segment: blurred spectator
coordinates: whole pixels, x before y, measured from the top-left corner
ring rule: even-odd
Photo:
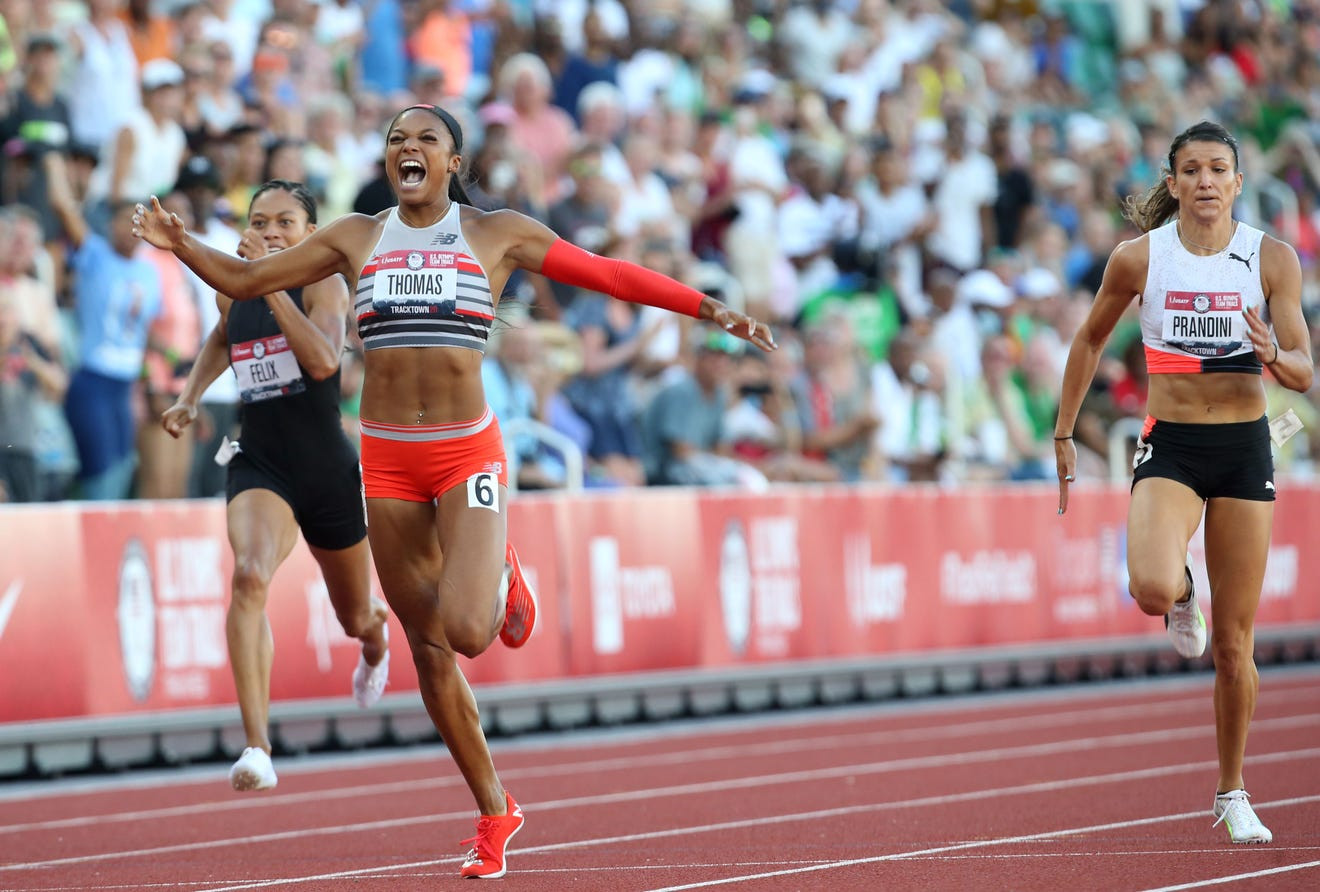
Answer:
[[[164,196],[177,178],[186,150],[186,137],[179,121],[182,110],[184,73],[178,64],[169,59],[154,59],[142,67],[142,105],[130,112],[116,135],[112,149],[106,159],[107,174],[106,195],[111,206],[123,200],[137,201],[151,195]]]
[[[228,59],[233,65],[233,73],[237,76],[245,75],[251,66],[258,42],[259,22],[252,11],[249,0],[202,0],[205,10],[201,27],[205,39],[210,42],[221,41],[228,47]]]
[[[667,185],[657,172],[658,148],[654,139],[645,133],[633,132],[625,138],[622,149],[628,172],[627,178],[620,184],[619,201],[613,223],[614,230],[623,237],[644,239],[680,237],[687,242],[686,228],[679,232],[672,199]]]
[[[191,496],[216,496],[224,493],[226,469],[214,463],[214,456],[225,436],[237,436],[240,397],[236,377],[231,369],[225,369],[200,398],[198,423],[190,427],[196,439],[192,460],[188,491]],[[193,224],[190,228],[192,235],[206,245],[231,254],[235,253],[240,240],[239,230],[218,216],[221,183],[218,172],[207,155],[195,155],[186,162],[172,191],[186,199]],[[188,277],[197,301],[200,333],[208,333],[214,328],[219,317],[215,291],[189,269]],[[200,335],[196,347],[202,344]]]
[[[365,7],[365,33],[360,56],[360,75],[362,87],[383,95],[390,95],[402,91],[407,85],[408,66],[405,44],[406,25],[401,0],[367,0]]]
[[[763,134],[761,104],[767,97],[770,88],[763,77],[743,87],[734,111],[732,142],[729,153],[728,172],[735,214],[724,234],[723,249],[730,269],[741,285],[745,300],[745,312],[756,319],[784,321],[788,318],[777,315],[772,305],[777,279],[786,273],[786,261],[779,243],[777,208],[790,187],[781,155],[773,142]]]
[[[141,371],[150,325],[161,310],[160,278],[150,263],[133,258],[140,244],[131,232],[135,201],[127,200],[112,206],[108,239],[90,230],[71,190],[63,157],[49,152],[45,159],[50,186],[50,199],[72,247],[73,308],[79,331],[78,364],[69,385],[65,408],[79,455],[78,495],[87,500],[127,498],[134,466],[135,421],[132,412],[133,390]]]
[[[741,356],[743,342],[724,331],[713,329],[696,331],[691,370],[663,387],[653,398],[646,409],[642,426],[646,448],[646,481],[654,485],[733,486],[764,488],[767,479],[754,467],[733,457],[723,430],[724,419],[731,397],[731,383],[735,357]]]
[[[791,319],[796,317],[805,303],[835,286],[839,277],[839,270],[834,260],[837,245],[855,240],[859,216],[856,203],[831,191],[829,172],[822,158],[810,149],[796,148],[790,152],[786,162],[786,171],[790,177],[789,191],[778,209],[777,230],[778,240],[790,265],[791,287],[796,303],[776,308],[780,318]]]
[[[643,368],[642,356],[649,342],[659,330],[658,322],[643,328],[640,306],[595,294],[580,294],[563,319],[578,333],[583,345],[583,369],[565,384],[564,392],[573,407],[591,428],[590,458],[596,468],[596,475],[616,485],[639,485],[645,482],[638,422],[641,409],[634,396],[630,378]]]
[[[125,0],[87,0],[88,20],[75,26],[69,33],[75,64],[73,76],[68,93],[74,138],[79,142],[100,148],[107,146],[140,103],[139,67],[127,27],[120,16],[125,7]]]
[[[343,90],[355,89],[359,80],[357,61],[357,53],[366,40],[366,19],[360,0],[323,0],[317,6],[313,31],[314,38],[329,54],[337,85]]]
[[[246,211],[238,211],[250,206],[251,198],[259,184],[263,182],[262,176],[265,171],[267,154],[264,135],[261,129],[251,123],[240,123],[229,130],[224,141],[224,166],[220,168],[223,191],[222,196],[230,213],[234,216],[235,225],[240,228],[246,225]]]
[[[46,151],[67,149],[72,140],[72,128],[68,106],[58,87],[61,43],[52,33],[42,32],[28,37],[22,69],[22,84],[8,99],[8,113],[0,124],[0,172],[3,176],[3,184],[0,188],[4,203],[20,202],[39,214],[44,242],[54,241],[60,231],[58,221],[50,207],[44,169],[40,159]]]
[[[746,351],[738,358],[733,380],[735,394],[722,420],[723,437],[733,457],[754,467],[770,481],[795,482],[834,482],[840,479],[840,470],[827,461],[808,457],[802,453],[803,438],[802,421],[791,387],[792,382],[800,370],[801,348],[791,333],[777,333],[778,350],[771,354]]]
[[[584,118],[580,98],[586,86],[599,82],[616,85],[618,61],[614,51],[614,42],[605,31],[600,14],[594,9],[590,9],[584,17],[583,26],[584,45],[581,52],[566,52],[562,68],[554,76],[554,103],[562,109],[575,116],[579,124],[583,124]]]
[[[162,13],[159,4],[153,0],[127,0],[127,4],[120,14],[128,29],[129,39],[139,66],[144,66],[154,59],[170,59],[175,56],[177,47],[174,24],[170,17]]]
[[[497,95],[512,106],[515,114],[509,125],[512,142],[519,150],[539,161],[543,174],[541,194],[535,197],[540,205],[545,205],[561,196],[563,187],[562,178],[576,138],[576,129],[572,119],[566,112],[550,103],[552,86],[549,71],[541,60],[531,54],[521,53],[505,62],[499,73]]]
[[[536,422],[568,438],[585,455],[589,448],[590,431],[586,422],[576,415],[558,391],[566,376],[579,370],[582,356],[567,328],[534,322],[523,310],[512,313],[507,327],[500,328],[494,352],[483,361],[482,374],[488,402],[505,430],[507,452],[516,460],[518,489],[561,488],[567,483],[565,458],[557,445],[530,433],[510,436],[513,420],[526,420]]]
[[[1014,250],[1020,246],[1024,224],[1036,201],[1034,184],[1029,172],[1019,159],[1013,141],[1013,124],[1009,118],[1001,115],[992,119],[988,133],[988,153],[997,170],[997,190],[993,204],[994,226],[994,246]]]
[[[935,226],[936,218],[920,185],[911,178],[909,164],[899,148],[887,139],[878,138],[871,141],[871,176],[858,185],[857,197],[861,210],[861,226],[854,265],[871,282],[888,281],[892,286],[905,313],[910,317],[925,316],[927,304],[922,285],[923,263],[921,244]]]
[[[624,184],[631,176],[619,144],[628,123],[621,92],[610,82],[598,81],[584,87],[577,100],[576,113],[581,126],[579,137],[582,142],[595,144],[601,156],[602,173],[610,182],[620,185]]]
[[[195,430],[192,424],[176,439],[157,422],[161,416],[179,397],[199,351],[203,336],[197,298],[189,270],[170,252],[158,249],[144,242],[139,244],[135,257],[151,264],[156,270],[161,286],[161,309],[149,328],[143,380],[143,393],[146,413],[137,433],[138,466],[136,492],[139,498],[176,499],[187,497],[195,439]],[[180,217],[190,232],[195,228],[190,203],[181,192],[173,192],[162,199],[163,207]]]
[[[50,261],[42,245],[40,223],[34,212],[22,205],[12,205],[0,214],[0,289],[14,297],[19,327],[27,335],[36,339],[50,355],[57,356],[63,342],[53,277],[40,275],[39,268]]]
[[[446,92],[452,96],[465,97],[472,71],[472,30],[468,15],[451,0],[417,0],[412,12],[413,22],[407,44],[409,54],[417,66],[427,66],[440,72],[444,80]]]
[[[960,110],[951,110],[945,116],[944,163],[935,183],[931,200],[938,221],[926,241],[926,248],[937,260],[965,273],[979,267],[988,247],[998,241],[994,226],[993,207],[997,197],[998,174],[993,161],[970,145],[966,113]]]
[[[604,254],[612,250],[617,237],[612,222],[618,199],[617,189],[611,186],[603,174],[602,151],[597,143],[585,143],[573,152],[567,168],[573,184],[568,196],[549,207],[547,223],[560,237],[594,253]],[[560,309],[568,308],[576,298],[579,289],[557,282],[550,282],[550,289]]]
[[[328,94],[308,108],[308,140],[303,150],[304,179],[292,182],[305,182],[316,198],[325,219],[332,220],[349,212],[362,180],[371,167],[362,164],[354,139],[347,128],[353,112],[351,103],[342,95]]]
[[[0,286],[0,502],[25,502],[40,501],[45,497],[37,458],[40,420],[38,413],[41,400],[60,401],[67,386],[67,376],[57,357],[37,339],[21,327],[17,293]]]
[[[940,480],[943,464],[949,454],[949,407],[945,404],[946,372],[942,357],[934,351],[926,338],[913,329],[905,329],[889,344],[888,360],[875,364],[871,373],[872,409],[879,421],[876,437],[886,479],[892,482]]]
[[[792,73],[797,80],[809,86],[820,87],[837,69],[837,62],[853,35],[853,27],[846,14],[831,0],[811,0],[792,5],[784,15],[778,32]]]
[[[792,385],[794,401],[800,413],[803,432],[803,453],[809,458],[827,461],[838,469],[841,479],[852,482],[870,478],[876,473],[876,458],[872,437],[880,422],[874,411],[869,377],[857,353],[851,332],[837,315],[831,315],[811,325],[803,334],[803,358],[801,372]]]
[[[199,83],[191,88],[196,91],[196,101],[208,135],[217,136],[225,133],[242,122],[244,113],[243,100],[235,88],[237,81],[234,53],[230,45],[222,41],[215,41],[209,44],[208,53],[211,65],[207,66],[199,61],[195,70]]]

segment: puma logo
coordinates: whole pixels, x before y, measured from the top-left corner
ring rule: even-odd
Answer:
[[[1245,258],[1235,253],[1230,253],[1228,256],[1232,259],[1243,263],[1246,267],[1248,271],[1251,271],[1250,261],[1255,257],[1255,251],[1252,254]]]
[[[1275,491],[1275,487],[1272,481],[1266,481],[1265,488],[1270,491]]]

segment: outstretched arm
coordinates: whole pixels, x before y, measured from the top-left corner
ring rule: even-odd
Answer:
[[[512,211],[497,211],[486,215],[508,235],[505,262],[567,284],[606,294],[621,300],[650,305],[700,319],[709,320],[766,351],[778,349],[769,326],[730,308],[721,302],[662,274],[630,262],[596,255],[559,238],[552,230],[535,220]]]
[[[350,215],[317,230],[296,246],[253,261],[247,261],[206,246],[188,234],[179,217],[164,210],[154,195],[149,206],[138,205],[133,219],[134,235],[158,247],[171,251],[215,290],[235,300],[248,300],[286,289],[308,285],[338,272],[354,281],[356,274],[347,245],[370,246],[367,229],[376,225],[370,217]]]

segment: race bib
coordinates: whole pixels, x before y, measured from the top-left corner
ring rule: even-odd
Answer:
[[[1162,332],[1163,341],[1189,354],[1201,357],[1215,357],[1229,355],[1239,350],[1244,343],[1246,322],[1243,316],[1243,302],[1241,294],[1236,292],[1225,293],[1170,291],[1166,293]]]
[[[238,381],[243,403],[252,403],[305,391],[307,386],[296,358],[283,334],[231,345],[231,363]]]
[[[412,251],[392,253],[377,259],[373,287],[373,309],[376,314],[389,316],[452,316],[456,310],[457,258],[453,252]]]

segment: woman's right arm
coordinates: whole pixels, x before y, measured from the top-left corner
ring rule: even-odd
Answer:
[[[1073,439],[1074,427],[1084,398],[1090,387],[1109,336],[1134,297],[1144,287],[1149,258],[1148,239],[1144,236],[1118,244],[1109,258],[1100,286],[1089,313],[1074,337],[1065,367],[1054,434],[1054,441],[1060,490],[1059,514],[1063,514],[1067,506],[1067,487],[1075,477],[1076,451]]]
[[[134,235],[156,246],[172,252],[216,291],[236,300],[250,300],[270,293],[308,285],[338,273],[355,283],[360,266],[374,241],[370,236],[378,221],[364,215],[350,214],[318,229],[296,246],[250,261],[211,248],[189,235],[179,217],[164,210],[154,195],[149,206],[138,205],[133,219]]]
[[[228,311],[232,303],[227,297],[217,294],[216,299],[220,312],[220,318],[208,335],[188,375],[183,389],[175,403],[162,414],[161,423],[164,429],[177,439],[186,427],[197,418],[199,400],[205,391],[229,366],[228,340],[226,335]]]

